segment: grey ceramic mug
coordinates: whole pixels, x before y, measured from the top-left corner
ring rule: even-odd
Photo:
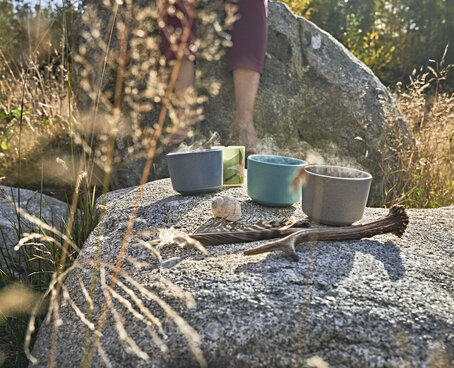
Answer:
[[[186,152],[170,153],[166,155],[168,167],[173,189],[183,195],[194,195],[212,192],[218,189],[222,186],[222,149],[209,150]]]
[[[302,192],[302,208],[304,213],[309,216],[312,221],[329,225],[349,225],[361,219],[365,209],[372,180],[372,176],[366,172],[350,168],[337,166],[319,165],[311,165],[304,168],[305,173],[303,181]]]

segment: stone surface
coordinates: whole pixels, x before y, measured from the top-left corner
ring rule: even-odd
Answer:
[[[404,147],[411,141],[411,134],[394,100],[386,88],[373,73],[334,38],[306,19],[293,15],[285,4],[278,2],[270,2],[269,13],[269,39],[264,69],[256,101],[254,118],[264,153],[275,153],[308,160],[312,163],[321,162],[344,165],[369,171],[375,178],[371,192],[371,200],[381,197],[383,192],[383,176],[396,163],[386,158],[392,156],[390,148],[396,148],[395,138],[399,137]],[[226,72],[227,64],[224,58],[215,69],[206,66],[207,74],[215,76],[223,84],[220,94],[209,101],[205,106],[206,124],[202,126],[205,131],[219,131],[225,140],[228,136],[228,123],[233,121],[234,103],[232,80]]]
[[[26,245],[20,253],[14,250],[15,245],[19,242],[19,231],[17,214],[15,209],[9,201],[0,195],[0,245],[2,252],[0,256],[0,267],[5,273],[9,275],[9,270],[13,271],[14,276],[24,276],[26,272],[31,271],[24,268],[24,257],[31,258],[30,250]],[[47,224],[56,228],[60,231],[65,232],[64,224],[67,223],[68,215],[68,205],[61,201],[35,191],[25,189],[21,189],[20,207],[29,214],[33,215]],[[5,195],[14,200],[15,206],[19,206],[18,197],[18,188],[4,186],[0,186],[0,189]],[[38,227],[22,217],[21,218],[21,233],[32,233],[38,231]],[[40,255],[45,257],[45,253]],[[43,263],[41,266],[45,267]]]
[[[269,2],[269,38],[264,69],[256,101],[254,117],[258,135],[262,138],[261,151],[265,153],[279,154],[306,159],[313,163],[340,164],[369,171],[375,178],[371,193],[371,203],[384,195],[384,177],[389,176],[396,166],[393,156],[396,148],[408,148],[413,138],[394,100],[388,91],[372,72],[331,36],[306,19],[293,15],[285,4],[278,2]],[[197,141],[205,140],[213,131],[220,134],[220,143],[224,145],[237,143],[236,138],[229,133],[229,126],[234,118],[234,95],[232,79],[227,67],[227,55],[217,62],[204,60],[203,56],[196,61],[203,80],[216,79],[222,86],[218,95],[210,98],[204,106],[205,119],[197,128]],[[127,150],[132,144],[118,144],[122,148],[124,164],[119,166],[112,179],[114,188],[133,186],[140,182],[144,160],[128,160]],[[152,178],[161,178],[167,176],[164,154],[170,150],[164,147],[160,156],[154,160]],[[158,107],[143,123],[147,125],[157,121]],[[112,74],[107,72],[104,82],[107,89],[115,83],[107,83]],[[139,6],[148,6],[149,0],[138,0],[133,3]],[[195,84],[199,91],[204,90],[199,79]],[[105,26],[109,26],[108,15],[101,13],[100,17],[106,17]],[[200,38],[206,37],[201,30]]]
[[[183,197],[172,191],[169,179],[146,184],[133,233],[134,239],[128,248],[123,269],[130,277],[169,303],[200,335],[201,349],[209,367],[303,367],[307,358],[318,355],[333,367],[452,367],[454,363],[454,206],[429,210],[409,209],[410,227],[401,239],[387,234],[359,241],[327,242],[312,243],[298,247],[300,262],[293,262],[280,253],[246,257],[241,252],[260,243],[213,246],[208,248],[207,256],[194,249],[168,245],[159,247],[161,261],[143,246],[137,246],[139,239],[148,240],[152,237],[146,233],[156,226],[171,227],[186,232],[193,232],[200,226],[211,222],[210,200],[217,194],[232,195],[241,201],[243,214],[242,223],[249,224],[262,219],[273,219],[277,217],[305,218],[299,203],[285,209],[267,208],[253,203],[248,197],[245,188],[232,188],[208,195]],[[144,323],[133,316],[124,303],[114,300],[115,308],[122,316],[127,333],[149,357],[148,362],[128,353],[118,337],[112,312],[108,313],[102,332],[101,342],[106,356],[113,367],[194,367],[198,366],[181,332],[156,303],[143,297],[136,287],[132,287],[152,313],[161,319],[164,333],[157,333],[169,349],[168,355],[161,353],[148,332]],[[100,246],[100,259],[108,265],[115,264],[122,240],[138,191],[137,187],[108,193],[104,226],[99,224],[87,241],[78,259],[82,267],[73,271],[65,282],[74,303],[85,313],[88,305],[79,281],[89,290],[92,267],[88,265],[97,252],[97,234],[104,233]],[[56,366],[80,367],[85,328],[69,303],[62,303],[59,313],[62,323],[57,336]],[[51,325],[42,324],[33,353],[41,361],[36,366],[45,367],[50,353]],[[164,283],[165,278],[193,295],[196,305],[192,308],[186,307],[177,292]],[[388,210],[367,208],[362,221],[373,220],[386,214]],[[94,300],[95,313],[98,317],[105,300],[98,287]],[[141,311],[135,301],[118,286],[114,289],[129,301],[136,312]],[[100,355],[95,355],[93,366],[102,366]],[[133,282],[121,276],[120,281],[131,286]]]

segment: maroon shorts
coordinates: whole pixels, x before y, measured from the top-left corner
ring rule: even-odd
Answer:
[[[229,50],[229,71],[241,68],[252,69],[262,74],[263,70],[264,57],[266,52],[268,32],[268,17],[267,0],[239,0],[238,5],[238,14],[240,18],[235,22],[231,31],[232,41],[233,45]],[[176,53],[184,26],[188,21],[191,22],[191,31],[189,36],[188,45],[185,49],[185,57],[193,60],[195,56],[195,51],[193,46],[196,35],[196,27],[195,22],[189,16],[194,13],[193,5],[188,4],[187,0],[176,0],[174,5],[177,12],[169,16],[168,12],[169,4],[164,10],[163,23],[160,31],[166,57],[167,61],[176,60]],[[180,17],[176,14],[180,12]]]

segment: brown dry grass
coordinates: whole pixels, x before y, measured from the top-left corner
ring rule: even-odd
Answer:
[[[9,183],[15,184],[19,181],[17,168],[20,154],[24,165],[34,156],[38,155],[47,149],[53,143],[64,141],[69,143],[70,128],[69,119],[68,96],[61,74],[56,72],[59,68],[54,64],[50,64],[44,68],[40,68],[35,58],[31,57],[27,60],[28,65],[19,72],[15,72],[0,48],[0,115],[2,123],[0,134],[0,177],[7,177]],[[31,182],[30,178],[22,178],[22,182]],[[22,123],[20,116],[22,102]],[[39,171],[37,180],[39,184]]]
[[[435,68],[430,68],[428,72],[416,71],[410,78],[410,84],[407,89],[400,86],[394,91],[394,95],[402,112],[407,120],[416,140],[415,145],[412,149],[397,152],[401,168],[395,175],[393,181],[389,181],[383,204],[389,206],[395,203],[400,203],[410,207],[435,208],[454,204],[454,172],[453,168],[454,160],[454,93],[440,92],[440,85],[452,66],[444,66],[444,56],[440,63],[435,63]]]

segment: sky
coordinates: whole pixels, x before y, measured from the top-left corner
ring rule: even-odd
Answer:
[[[24,2],[29,4],[33,7],[36,5],[41,4],[41,7],[44,8],[49,7],[47,6],[56,4],[60,5],[62,4],[62,0],[24,0],[20,1],[16,0],[12,0],[13,4],[18,4],[16,3]]]
[[[42,8],[43,7],[47,7],[50,4],[56,3],[59,0],[28,0],[27,2],[32,6],[37,5],[41,3]],[[16,4],[19,2],[14,0],[13,1],[13,3]]]

